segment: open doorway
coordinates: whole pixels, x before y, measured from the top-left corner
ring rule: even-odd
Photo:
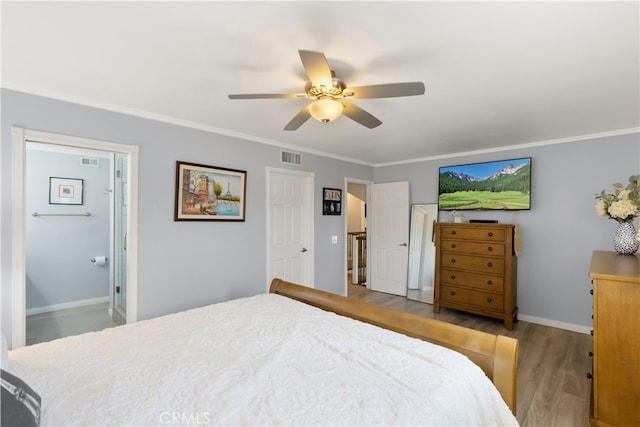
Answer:
[[[406,296],[407,292],[407,277],[409,226],[409,181],[376,184],[369,181],[358,181],[345,178],[345,187],[348,193],[355,188],[354,184],[362,184],[366,191],[365,203],[363,207],[364,215],[365,244],[366,276],[364,287],[353,288],[355,254],[349,251],[346,243],[349,239],[348,216],[345,220],[345,295],[349,296],[358,291],[370,290],[397,295]],[[351,209],[348,204],[354,199],[347,197],[347,213]],[[349,273],[350,260],[352,268]]]
[[[113,153],[47,144],[40,142],[28,142],[26,146],[26,193],[26,272],[25,295],[26,317],[26,345],[33,344],[80,333],[98,330],[118,325],[110,316],[112,304],[113,257],[110,252],[114,209],[113,169]]]
[[[127,159],[123,154],[61,146],[39,142],[26,142],[26,193],[26,270],[25,293],[26,319],[26,346],[80,333],[100,330],[126,323],[126,183]]]
[[[367,289],[367,267],[366,263],[367,259],[366,246],[367,241],[366,206],[367,185],[370,183],[365,181],[346,180],[347,195],[346,200],[346,236],[345,240],[346,244],[346,288],[345,295],[352,296]]]
[[[111,316],[118,304],[115,294],[117,285],[126,292],[126,298],[120,300],[122,320],[129,323],[137,321],[137,188],[138,148],[134,146],[28,130],[20,128],[12,128],[12,180],[12,301],[11,320],[12,338],[11,349],[26,345],[27,327],[27,315],[42,315],[46,313],[103,304],[98,310]],[[52,162],[51,153],[56,153],[63,162],[71,159],[85,167],[84,172],[63,167],[58,172],[48,169]],[[108,235],[100,246],[80,244],[74,239],[83,234],[89,237]],[[28,146],[47,147],[44,155],[29,167],[31,152],[28,147]],[[73,322],[75,329],[53,331],[64,336],[84,332],[77,329],[78,325],[88,326],[89,320],[77,320]],[[101,163],[107,165],[106,181],[88,170]],[[69,297],[69,284],[80,278],[79,294]],[[47,252],[37,252],[46,246],[53,247],[45,242],[67,245]],[[118,220],[121,235],[115,240],[114,235]],[[58,280],[54,286],[46,289],[39,283],[52,283]],[[126,168],[117,170],[118,158],[120,167],[126,159]],[[38,271],[44,265],[56,271]],[[104,281],[97,277],[106,278],[106,297],[104,289]],[[30,175],[31,169],[43,176]],[[120,270],[116,270],[117,260],[120,260]],[[93,292],[100,287],[100,296]],[[67,265],[68,260],[79,263]],[[119,182],[113,178],[120,174]],[[97,272],[97,276],[84,275]],[[33,244],[36,253],[30,251]],[[38,286],[32,286],[37,279]]]

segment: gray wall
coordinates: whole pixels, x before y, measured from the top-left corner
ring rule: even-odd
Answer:
[[[301,167],[286,166],[279,162],[280,148],[198,130],[78,105],[4,89],[1,94],[2,130],[1,170],[2,298],[2,331],[9,338],[11,333],[11,126],[19,126],[29,129],[135,145],[139,146],[139,245],[138,318],[145,319],[180,310],[239,297],[264,293],[266,288],[266,260],[265,185],[266,167],[291,168],[315,173],[315,287],[339,294],[344,291],[344,216],[323,216],[321,212],[322,187],[343,188],[345,177],[366,180],[372,180],[374,168],[303,153]],[[247,170],[246,221],[241,223],[210,222],[173,222],[176,160]],[[341,236],[338,244],[331,244],[331,235]]]
[[[109,265],[98,267],[89,262],[93,256],[109,256],[109,229],[110,225],[109,208],[109,194],[103,191],[109,187],[109,159],[100,159],[100,167],[80,166],[80,155],[28,149],[27,154],[26,184],[28,191],[25,195],[27,216],[26,221],[26,309],[109,296]],[[49,177],[83,179],[83,205],[63,205],[49,204]],[[92,217],[64,216],[31,216],[33,212],[48,214],[78,214],[90,212]]]
[[[591,287],[588,272],[592,250],[613,250],[612,239],[617,225],[615,221],[602,218],[595,213],[595,194],[603,190],[613,192],[613,182],[627,182],[630,175],[640,173],[640,134],[632,134],[467,156],[375,168],[375,182],[410,181],[410,198],[412,203],[437,203],[438,167],[443,166],[532,156],[532,209],[528,211],[498,212],[476,211],[464,212],[465,219],[497,219],[501,223],[519,223],[522,231],[522,253],[518,260],[518,301],[520,317],[540,321],[552,320],[557,324],[582,325],[587,330],[591,327],[592,299],[589,293]],[[449,213],[441,211],[439,221],[452,221]]]

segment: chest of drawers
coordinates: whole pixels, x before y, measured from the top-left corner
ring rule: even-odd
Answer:
[[[517,259],[514,252],[514,240],[515,224],[437,223],[435,227],[436,261],[434,307],[434,312],[439,312],[442,306],[504,320],[505,328],[511,330],[517,318]]]
[[[619,255],[614,252],[594,251],[592,256],[589,274],[593,283],[593,361],[591,415],[590,420],[591,426],[640,426],[640,340],[637,335],[640,328],[640,255]]]

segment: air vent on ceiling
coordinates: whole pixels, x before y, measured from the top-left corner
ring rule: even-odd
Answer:
[[[281,151],[281,163],[289,164],[294,165],[301,165],[301,155],[300,153],[290,152],[282,150]]]
[[[82,166],[99,167],[99,159],[97,158],[83,157],[81,157],[81,161],[80,163]]]

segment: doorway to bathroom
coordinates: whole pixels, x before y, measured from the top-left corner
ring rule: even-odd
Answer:
[[[56,145],[39,142],[26,142],[26,186],[25,198],[26,208],[26,280],[25,284],[26,338],[27,345],[115,326],[126,322],[126,191],[127,158],[124,154]]]
[[[16,128],[12,128],[13,153],[12,220],[12,349],[33,343],[137,321],[137,193],[138,147],[134,146]],[[48,325],[45,332],[30,327],[37,322]]]

